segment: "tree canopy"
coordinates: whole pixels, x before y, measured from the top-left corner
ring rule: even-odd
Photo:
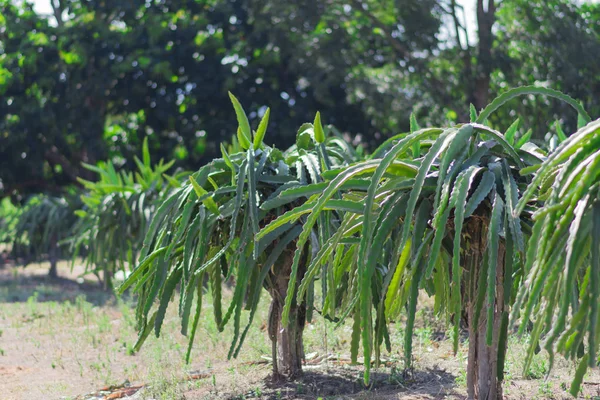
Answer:
[[[148,137],[153,156],[176,160],[176,166],[193,170],[219,154],[218,142],[229,140],[237,128],[228,117],[230,89],[253,111],[248,118],[257,123],[270,103],[273,133],[269,144],[284,149],[294,142],[295,130],[317,110],[352,141],[373,149],[387,138],[408,128],[408,116],[414,109],[420,121],[433,123],[466,122],[469,102],[481,109],[491,98],[508,87],[536,83],[553,87],[583,101],[592,115],[600,107],[596,94],[600,80],[595,56],[600,45],[600,6],[592,4],[577,4],[564,0],[542,2],[477,0],[474,9],[465,8],[454,0],[341,1],[302,0],[298,2],[234,0],[107,1],[51,0],[52,15],[40,15],[30,3],[1,0],[0,5],[0,196],[18,196],[37,191],[59,193],[82,177],[91,180],[94,176],[80,164],[112,159],[116,166],[134,169],[133,155],[139,154],[144,137]],[[560,103],[528,97],[512,107],[528,115],[519,128],[522,134],[532,126],[532,138],[542,141],[547,132],[537,122],[559,119],[568,133],[576,128],[575,115]],[[476,13],[477,27],[467,26],[467,13]],[[496,121],[506,121],[506,115],[498,114]]]

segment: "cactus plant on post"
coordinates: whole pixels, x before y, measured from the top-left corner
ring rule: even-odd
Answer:
[[[353,316],[352,357],[355,361],[360,341],[363,348],[365,368],[365,382],[369,382],[372,354],[378,364],[381,345],[389,346],[387,323],[398,318],[406,304],[408,316],[405,337],[406,368],[410,368],[412,360],[412,338],[419,290],[423,289],[435,297],[435,311],[453,325],[454,351],[458,350],[461,319],[466,316],[469,338],[467,385],[469,399],[502,399],[502,383],[510,307],[514,300],[515,288],[523,275],[522,261],[530,226],[531,210],[522,213],[516,211],[521,194],[530,179],[521,175],[534,169],[544,158],[544,152],[525,139],[515,140],[516,123],[504,134],[484,125],[490,114],[507,101],[520,95],[543,94],[564,100],[578,111],[581,120],[590,120],[578,102],[556,91],[534,87],[524,87],[509,91],[493,102],[478,115],[473,108],[471,114],[472,122],[445,129],[434,128],[420,129],[412,117],[410,133],[398,135],[382,145],[369,160],[322,174],[329,181],[312,208],[302,233],[309,232],[327,204],[344,184],[356,178],[368,179],[368,187],[345,191],[341,196],[363,206],[358,213],[346,213],[337,232],[329,238],[308,267],[301,282],[299,294],[316,279],[320,265],[326,263],[334,271],[332,284],[348,293],[339,313],[334,296],[325,301],[323,312],[341,319],[349,315]],[[304,242],[301,237],[295,254],[301,254]]]
[[[45,195],[37,195],[29,199],[22,209],[18,210],[13,217],[16,221],[14,228],[13,252],[16,256],[23,255],[26,264],[35,261],[41,261],[45,255],[50,263],[49,277],[54,278],[58,277],[57,262],[62,255],[60,251],[67,247],[60,243],[71,234],[76,221],[74,212],[81,204],[75,196],[56,197]]]
[[[521,314],[520,333],[524,331],[530,319],[534,322],[524,368],[528,369],[537,346],[541,341],[549,356],[551,368],[555,353],[561,353],[571,359],[581,359],[569,392],[576,397],[587,369],[598,365],[598,344],[600,340],[599,316],[600,308],[600,190],[600,119],[583,127],[559,145],[536,170],[533,180],[523,195],[517,207],[517,213],[538,202],[544,203],[534,214],[535,221],[523,273],[525,278],[520,289],[513,315],[514,320]]]
[[[147,138],[143,141],[142,159],[134,158],[138,168],[135,174],[122,171],[117,172],[112,162],[102,163],[97,166],[83,164],[86,168],[98,174],[98,181],[93,182],[79,179],[87,191],[81,198],[86,207],[76,211],[79,219],[69,240],[74,259],[84,250],[87,271],[94,272],[103,283],[106,289],[112,288],[112,277],[118,271],[128,272],[135,264],[136,254],[141,244],[153,213],[162,199],[168,192],[169,188],[180,185],[178,177],[172,177],[165,174],[173,165],[173,161],[165,163],[161,160],[153,167],[151,160]]]
[[[140,335],[137,350],[152,330],[159,334],[168,304],[175,293],[176,286],[180,285],[179,308],[183,334],[190,334],[188,360],[198,325],[203,295],[203,283],[207,280],[212,298],[215,320],[220,330],[231,321],[234,326],[234,335],[228,357],[237,356],[255,316],[263,287],[270,294],[271,302],[268,330],[272,344],[274,376],[294,377],[300,373],[303,356],[302,336],[306,318],[310,317],[312,306],[310,298],[296,296],[297,287],[312,253],[318,248],[320,235],[312,231],[305,234],[309,240],[300,253],[294,254],[296,243],[302,236],[303,214],[288,218],[286,211],[299,205],[307,214],[313,204],[306,199],[318,192],[304,189],[308,183],[319,184],[322,171],[345,163],[354,157],[353,150],[339,137],[326,137],[318,115],[314,124],[304,124],[298,133],[296,144],[284,152],[263,144],[269,118],[268,108],[254,133],[240,103],[231,95],[238,122],[237,140],[243,151],[229,155],[222,145],[222,158],[215,159],[191,175],[188,182],[173,190],[156,211],[145,238],[138,266],[121,287],[121,292],[134,284],[138,295],[138,316]],[[222,304],[221,284],[232,277],[235,281],[233,298],[227,307]],[[335,221],[323,216],[319,222],[319,229],[324,232],[335,229]],[[262,228],[278,217],[279,224],[261,237],[257,236]],[[341,200],[328,202],[327,209],[343,210],[344,204]],[[249,309],[248,323],[242,327],[242,312]],[[193,303],[196,307],[192,316]]]

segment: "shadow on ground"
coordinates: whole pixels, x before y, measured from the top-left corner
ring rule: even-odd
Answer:
[[[455,391],[455,376],[443,370],[435,369],[416,371],[409,375],[403,374],[372,372],[371,377],[371,384],[366,388],[363,382],[362,370],[336,367],[323,372],[308,371],[304,373],[302,377],[294,381],[269,382],[260,393],[253,391],[240,396],[234,396],[229,399],[250,398],[275,399],[314,399],[318,398],[329,399],[391,399],[395,398],[418,399],[440,399],[458,395]]]
[[[39,302],[56,301],[56,302],[75,301],[77,297],[84,296],[87,301],[97,306],[103,305],[115,297],[112,293],[103,289],[97,280],[85,280],[72,277],[64,277],[52,278],[48,277],[47,272],[37,273],[40,271],[30,272],[27,268],[14,266],[5,266],[0,269],[0,303],[8,303],[25,302],[32,298]]]

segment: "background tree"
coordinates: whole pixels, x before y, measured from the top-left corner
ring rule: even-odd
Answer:
[[[598,4],[580,3],[557,0],[542,3],[513,0],[509,2],[502,2],[497,13],[498,19],[496,33],[497,52],[504,55],[498,60],[499,70],[492,77],[492,87],[501,90],[502,85],[517,86],[538,82],[542,85],[561,91],[582,102],[590,115],[599,115],[600,110],[597,97],[599,68],[594,56],[600,49],[600,8]],[[573,118],[570,108],[564,103],[537,97],[535,98],[524,98],[511,104],[528,128],[533,128],[533,137],[540,144],[548,131],[548,121],[560,120],[565,132],[576,132],[578,122]],[[504,118],[504,114],[500,113],[497,118]]]
[[[149,137],[151,152],[158,157],[177,160],[177,165],[192,170],[219,154],[218,143],[229,139],[237,127],[227,119],[228,89],[237,91],[243,103],[261,112],[272,103],[273,129],[281,133],[269,139],[278,148],[288,148],[295,140],[291,133],[318,108],[340,130],[373,149],[386,138],[409,128],[408,116],[414,108],[420,121],[435,124],[468,120],[467,106],[472,102],[479,110],[490,97],[510,86],[535,83],[556,87],[584,101],[592,114],[598,108],[594,95],[598,80],[593,54],[598,46],[598,5],[553,0],[550,7],[541,2],[477,0],[475,10],[464,9],[456,1],[303,0],[299,3],[240,0],[227,2],[172,0],[166,2],[53,0],[53,13],[48,16],[37,15],[28,4],[0,1],[0,88],[5,100],[0,103],[1,196],[38,191],[60,192],[64,186],[77,183],[76,177],[93,178],[80,162],[92,163],[110,158],[117,167],[134,168],[133,156],[139,153],[144,137]],[[532,139],[543,140],[547,132],[538,122],[559,119],[569,133],[577,124],[562,104],[526,98],[511,108],[526,112],[525,127],[533,127]],[[477,13],[477,30],[467,24],[466,13]],[[500,112],[493,122],[514,120]],[[258,113],[249,113],[249,120],[258,124]]]

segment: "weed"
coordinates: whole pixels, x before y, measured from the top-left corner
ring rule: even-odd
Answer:
[[[110,317],[106,314],[100,314],[97,318],[97,324],[99,333],[105,333],[110,331],[111,329],[111,321]]]
[[[526,378],[531,379],[541,379],[547,375],[548,371],[548,363],[546,359],[542,358],[542,356],[538,354],[538,355],[534,356],[533,360],[529,369],[526,374]]]
[[[396,367],[397,366],[392,366],[390,372],[389,379],[388,377],[388,382],[393,385],[403,385],[405,382],[404,375],[401,370]]]
[[[541,382],[538,389],[538,394],[540,399],[552,399],[555,397],[554,396],[550,382]]]
[[[455,378],[455,382],[458,386],[465,387],[467,383],[467,374],[465,369],[463,368],[461,368],[458,374]]]
[[[27,300],[27,305],[29,312],[29,314],[33,316],[33,315],[37,313],[37,305],[39,294],[36,290]]]

